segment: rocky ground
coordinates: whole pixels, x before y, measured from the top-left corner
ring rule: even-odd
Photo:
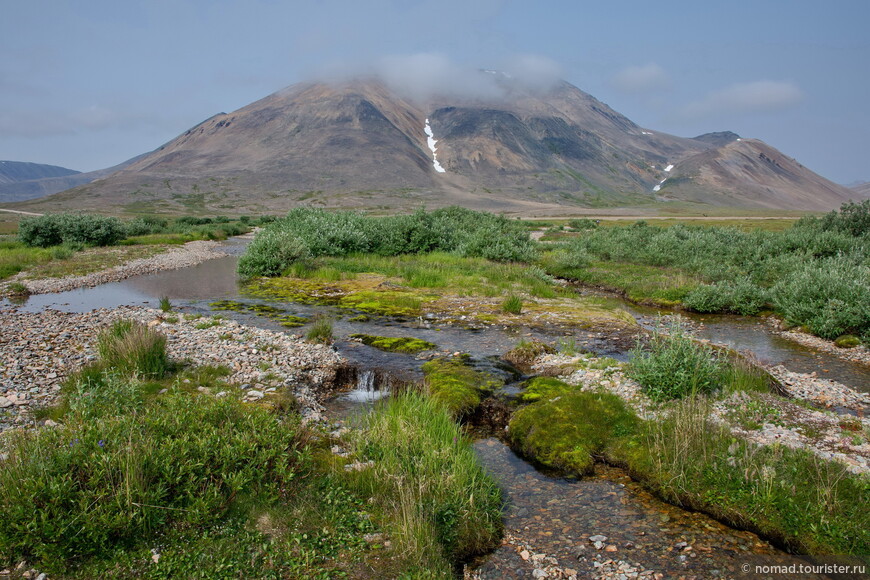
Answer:
[[[250,401],[262,399],[288,387],[299,403],[306,420],[319,419],[322,409],[318,400],[321,389],[330,385],[344,360],[328,346],[310,344],[299,338],[282,333],[244,326],[234,321],[172,313],[138,307],[121,307],[116,309],[101,309],[86,313],[67,313],[51,310],[36,313],[24,312],[13,309],[0,309],[0,325],[4,329],[0,339],[0,431],[14,427],[34,425],[31,409],[54,403],[67,376],[96,358],[95,343],[98,332],[119,318],[134,319],[152,326],[167,336],[167,349],[170,357],[197,365],[225,365],[232,371],[225,381],[240,386],[239,395]]]
[[[27,279],[27,272],[23,272],[7,280],[6,284],[17,282],[25,285],[31,294],[41,294],[59,292],[85,287],[91,287],[110,282],[114,282],[138,275],[150,274],[155,272],[192,266],[207,260],[226,255],[218,241],[193,241],[182,245],[170,247],[167,251],[148,258],[137,259],[115,267],[81,276],[71,276],[59,278]]]
[[[774,331],[786,338],[793,341],[813,349],[827,352],[845,360],[848,360],[870,366],[870,348],[863,345],[847,348],[838,347],[833,341],[823,339],[807,333],[794,330],[780,330],[776,324]]]

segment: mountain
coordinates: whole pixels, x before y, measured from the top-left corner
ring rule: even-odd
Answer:
[[[420,100],[406,97],[376,79],[294,85],[231,113],[217,114],[108,177],[26,205],[39,212],[73,208],[130,212],[204,212],[237,213],[280,212],[299,204],[368,208],[381,211],[458,204],[473,208],[512,212],[567,212],[585,207],[653,207],[664,201],[701,209],[713,206],[780,209],[825,210],[839,207],[853,192],[818,176],[763,142],[725,132],[682,138],[643,128],[583,91],[563,81],[546,89],[531,87],[496,72],[488,78],[495,89],[482,96],[449,94]]]
[[[24,162],[0,161],[0,203],[28,200],[49,195],[82,185],[107,176],[114,172],[126,167],[147,154],[143,154],[113,167],[84,173],[56,166]]]
[[[859,199],[870,199],[870,182],[858,182],[849,186],[848,185],[849,189],[856,193],[856,197]]]

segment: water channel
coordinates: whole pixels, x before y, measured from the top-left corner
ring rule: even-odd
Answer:
[[[503,487],[507,502],[505,517],[506,531],[521,536],[529,550],[552,555],[562,568],[577,570],[581,577],[602,577],[603,570],[620,562],[662,573],[666,577],[728,578],[740,575],[742,565],[752,557],[780,558],[779,562],[806,563],[801,559],[783,553],[751,533],[730,528],[701,514],[689,512],[657,500],[621,471],[601,465],[594,476],[573,481],[540,472],[495,437],[482,437],[474,444],[480,459]],[[392,384],[420,379],[422,360],[410,355],[387,353],[343,338],[352,333],[416,337],[435,343],[443,353],[466,352],[478,363],[515,381],[518,377],[498,362],[498,356],[511,349],[521,337],[535,337],[550,341],[568,336],[587,350],[625,360],[625,345],[601,333],[579,329],[555,333],[529,328],[462,328],[420,318],[407,320],[375,319],[361,323],[347,320],[356,314],[321,305],[275,304],[301,317],[327,313],[334,321],[335,348],[358,368],[355,387],[331,402],[328,408],[337,418],[364,411],[371,402],[385,395]],[[232,239],[224,244],[230,255],[194,266],[61,293],[32,296],[18,308],[32,312],[47,308],[76,312],[127,305],[156,306],[163,295],[187,312],[208,312],[210,301],[225,299],[249,301],[241,292],[234,267],[248,240]],[[859,390],[870,391],[870,369],[800,346],[773,334],[759,320],[733,316],[692,316],[704,338],[752,352],[758,359],[799,372],[817,372]],[[508,542],[476,566],[482,578],[531,578],[532,564],[520,557],[520,549]],[[287,331],[276,322],[244,313],[220,312],[242,322],[278,331]],[[622,307],[648,326],[658,312],[624,303]],[[597,551],[588,540],[591,535],[607,536],[608,552]]]

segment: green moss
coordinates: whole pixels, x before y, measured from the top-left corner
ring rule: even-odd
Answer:
[[[354,292],[340,298],[338,306],[362,311],[371,314],[390,316],[420,316],[423,303],[431,298],[425,297],[417,293],[406,291],[391,291],[363,290],[365,291]]]
[[[852,348],[860,345],[861,343],[859,338],[853,335],[843,335],[835,340],[835,346],[842,348]]]
[[[574,390],[576,388],[552,377],[536,377],[526,382],[524,390],[520,397],[521,401],[528,402],[533,402],[542,399],[548,400]]]
[[[490,374],[478,371],[467,365],[465,361],[453,359],[435,359],[424,364],[422,368],[426,378],[426,382],[431,398],[448,409],[453,416],[460,417],[473,412],[479,405],[481,401],[481,395],[486,394],[503,385],[503,381],[494,377]]]
[[[307,318],[289,314],[287,310],[268,305],[260,304],[252,304],[228,300],[222,300],[210,303],[210,307],[214,310],[219,310],[241,312],[248,312],[269,318],[278,322],[283,326],[289,328],[299,327],[309,322]]]
[[[389,352],[411,353],[415,353],[426,350],[431,350],[437,348],[435,344],[427,341],[410,337],[391,337],[363,334],[353,334],[349,336],[359,340],[364,344]]]
[[[344,291],[337,286],[305,279],[283,277],[279,278],[260,278],[249,281],[243,289],[244,294],[252,297],[270,299],[309,304],[336,304]]]
[[[362,314],[349,318],[348,319],[349,322],[367,322],[372,319],[371,318],[371,317],[365,314]]]
[[[509,436],[515,447],[523,454],[546,466],[578,476],[591,472],[596,456],[601,455],[614,439],[631,434],[636,430],[639,420],[620,398],[608,393],[570,391],[571,387],[553,379],[546,379],[533,385],[540,397],[539,401],[517,411],[509,423]],[[553,394],[558,394],[555,398],[547,399]]]

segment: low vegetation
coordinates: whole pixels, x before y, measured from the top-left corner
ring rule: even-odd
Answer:
[[[804,217],[787,230],[771,231],[677,225],[666,228],[652,227],[642,221],[627,227],[594,228],[586,230],[545,257],[544,263],[549,272],[624,291],[632,300],[662,304],[681,304],[700,312],[733,312],[741,314],[756,314],[766,309],[777,311],[791,324],[804,326],[812,333],[830,340],[847,333],[870,339],[870,229],[865,227],[870,218],[870,200],[859,204],[849,203],[822,218]]]
[[[517,410],[510,422],[509,436],[514,447],[541,465],[575,477],[589,473],[596,460],[622,466],[665,500],[710,514],[737,527],[751,529],[797,552],[816,554],[866,554],[870,546],[870,515],[863,507],[870,498],[870,480],[848,472],[843,464],[822,460],[807,452],[780,446],[762,447],[733,437],[727,429],[709,419],[710,398],[702,395],[686,397],[661,409],[662,419],[642,420],[616,396],[605,392],[584,392],[555,379],[535,379],[528,384],[525,399],[534,402]]]
[[[344,442],[363,463],[362,470],[344,470],[346,460],[328,451],[335,441],[302,423],[290,404],[244,404],[235,393],[239,390],[223,382],[230,370],[208,367],[183,369],[173,362],[162,373],[145,361],[167,360],[163,339],[149,328],[121,320],[101,334],[98,360],[67,381],[63,406],[50,411],[60,425],[35,431],[19,431],[0,438],[0,568],[11,568],[22,561],[54,578],[223,577],[270,578],[411,577],[451,577],[461,563],[495,546],[501,534],[501,500],[498,488],[479,465],[469,443],[443,406],[415,394],[395,398],[372,413],[352,441]]]
[[[172,219],[152,217],[141,217],[125,222],[118,218],[93,214],[74,214],[63,213],[23,218],[18,225],[17,238],[0,241],[0,280],[10,277],[22,271],[38,267],[37,274],[42,277],[56,277],[73,274],[80,275],[153,254],[156,250],[147,247],[181,244],[195,240],[220,240],[247,232],[253,227],[272,221],[268,216],[254,220],[248,217],[235,220],[225,217],[196,217],[184,216]],[[82,250],[116,245],[143,247],[147,249],[128,248],[124,251],[117,250],[117,256],[91,249],[88,253]]]

